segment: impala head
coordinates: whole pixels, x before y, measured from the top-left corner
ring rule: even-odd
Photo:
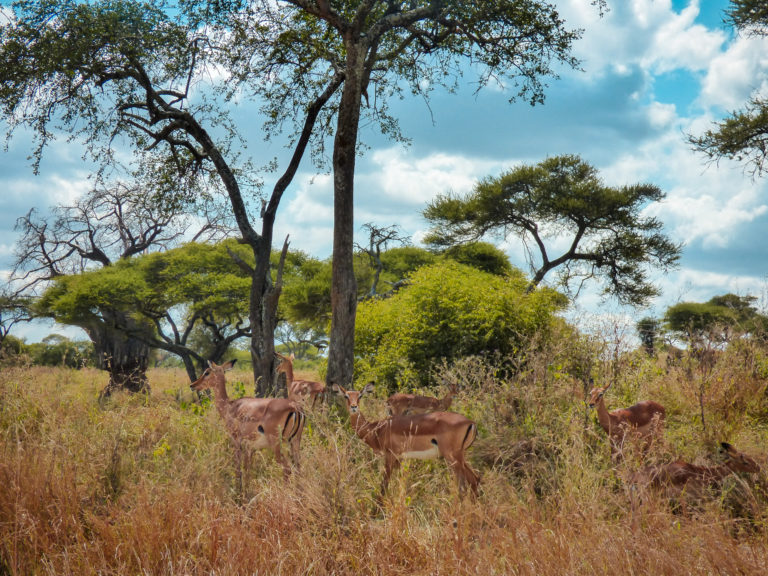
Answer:
[[[593,387],[589,393],[589,397],[587,403],[590,408],[592,408],[602,399],[604,395],[607,391],[613,384],[611,383],[604,387]],[[590,379],[590,383],[594,383],[592,379]]]
[[[224,376],[224,372],[232,369],[237,359],[234,359],[221,365],[218,365],[211,361],[208,362],[208,366],[197,380],[190,385],[191,389],[195,391],[199,391],[211,388],[212,385],[216,376],[220,375],[223,380]]]
[[[755,460],[737,450],[730,444],[726,442],[722,442],[720,452],[725,455],[726,461],[726,465],[733,470],[751,473],[756,473],[760,471],[760,467]]]
[[[354,389],[347,390],[335,383],[331,385],[331,389],[336,393],[344,397],[346,401],[347,407],[350,413],[356,413],[359,409],[359,399],[365,394],[373,392],[374,388],[373,382],[369,382],[362,390],[358,391],[352,390]]]

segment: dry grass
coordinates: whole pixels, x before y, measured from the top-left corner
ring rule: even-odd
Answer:
[[[382,510],[374,504],[381,477],[380,463],[334,410],[325,406],[310,412],[302,446],[302,472],[283,482],[279,467],[267,453],[257,457],[243,506],[234,491],[231,448],[215,409],[195,404],[182,371],[152,371],[150,398],[118,395],[102,407],[95,400],[106,376],[96,371],[10,367],[0,372],[0,575],[73,574],[81,575],[390,574],[764,574],[768,566],[767,475],[729,479],[722,494],[679,511],[655,498],[633,517],[623,479],[639,462],[632,456],[616,469],[611,466],[606,439],[583,403],[580,384],[549,366],[534,367],[510,382],[498,382],[489,366],[469,362],[453,370],[464,386],[453,407],[478,420],[482,434],[470,452],[471,464],[483,475],[479,500],[458,500],[451,475],[440,462],[409,462],[394,480]],[[681,455],[695,462],[709,461],[715,440],[726,439],[764,464],[768,418],[761,358],[751,363],[723,357],[703,389],[681,369],[667,373],[655,362],[637,355],[622,367],[608,408],[651,397],[667,405],[666,443],[659,458]],[[362,406],[368,416],[383,416],[383,397]],[[699,421],[700,406],[695,390],[706,389],[706,426]],[[249,374],[236,372],[229,378],[251,388]]]

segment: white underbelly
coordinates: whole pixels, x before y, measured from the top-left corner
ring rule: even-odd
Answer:
[[[426,450],[414,451],[407,451],[402,453],[401,457],[411,459],[435,459],[439,457],[439,452],[438,448],[435,444],[434,446]]]

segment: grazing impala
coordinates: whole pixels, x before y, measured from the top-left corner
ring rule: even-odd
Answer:
[[[590,391],[588,403],[590,408],[597,408],[598,421],[609,437],[610,441],[612,458],[620,460],[623,455],[623,446],[628,437],[633,436],[643,440],[643,447],[646,451],[655,436],[661,436],[665,414],[665,408],[657,402],[651,401],[643,401],[623,409],[619,409],[609,412],[605,406],[604,395],[613,383],[603,387],[595,387]]]
[[[420,414],[435,411],[444,411],[448,410],[457,391],[457,385],[454,383],[450,385],[449,390],[443,398],[437,398],[406,393],[396,393],[391,395],[387,401],[387,407],[390,415]]]
[[[242,467],[247,473],[250,463],[252,450],[270,448],[281,465],[286,478],[292,470],[281,454],[281,441],[290,442],[292,460],[299,470],[299,449],[304,423],[304,415],[296,402],[283,398],[258,398],[248,397],[230,400],[226,392],[225,372],[233,367],[235,359],[222,365],[211,362],[200,378],[190,385],[193,390],[213,389],[214,403],[234,443],[238,491],[242,494]]]
[[[284,373],[286,376],[286,385],[289,397],[295,396],[299,396],[303,398],[310,397],[312,398],[311,406],[314,407],[317,399],[325,393],[325,385],[321,382],[306,380],[294,380],[293,363],[295,358],[293,354],[286,356],[276,352],[275,355],[281,359],[281,363],[277,366],[277,373]]]
[[[456,477],[460,493],[464,493],[467,483],[473,494],[477,496],[479,477],[466,463],[465,452],[473,443],[477,434],[477,428],[474,422],[460,414],[448,412],[435,412],[423,414],[392,416],[380,421],[368,422],[359,410],[359,399],[373,390],[373,383],[368,383],[361,391],[347,390],[336,384],[332,384],[332,390],[344,397],[350,416],[350,421],[356,433],[374,452],[384,456],[385,470],[381,488],[381,496],[385,496],[392,471],[399,468],[401,460],[405,458],[426,459],[444,458]]]
[[[728,475],[738,472],[756,473],[760,471],[759,465],[750,457],[740,452],[728,443],[723,442],[719,451],[725,456],[725,464],[717,466],[703,466],[691,464],[681,460],[677,460],[666,464],[647,466],[635,472],[630,481],[632,491],[643,490],[650,488],[664,491],[667,497],[677,497],[684,493],[696,498],[701,497],[705,489],[718,486]],[[633,492],[633,509],[637,503],[637,499]]]

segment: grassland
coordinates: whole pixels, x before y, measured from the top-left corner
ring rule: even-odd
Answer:
[[[481,434],[468,456],[483,478],[478,500],[458,499],[452,477],[441,462],[410,462],[394,480],[382,508],[375,505],[382,465],[351,431],[343,415],[328,405],[310,411],[302,445],[302,470],[286,482],[270,454],[257,454],[244,499],[235,494],[231,447],[215,408],[197,403],[182,371],[152,369],[150,397],[118,395],[100,406],[97,399],[106,377],[97,371],[12,366],[0,370],[0,575],[75,574],[79,575],[392,574],[765,574],[768,570],[768,513],[766,360],[755,350],[724,354],[709,374],[677,366],[668,372],[663,362],[637,353],[611,368],[616,382],[606,402],[611,409],[650,397],[667,406],[666,442],[653,455],[658,461],[679,456],[696,463],[714,462],[717,441],[726,440],[757,459],[764,469],[760,474],[732,477],[707,500],[689,503],[685,508],[654,498],[637,513],[630,511],[626,477],[640,463],[631,453],[624,464],[612,466],[605,436],[585,406],[583,385],[549,362],[530,363],[527,372],[509,380],[500,379],[494,367],[471,360],[453,370],[463,387],[452,407],[478,421]],[[249,373],[234,371],[228,376],[232,395],[254,388]],[[362,406],[369,418],[384,415],[383,394]]]

